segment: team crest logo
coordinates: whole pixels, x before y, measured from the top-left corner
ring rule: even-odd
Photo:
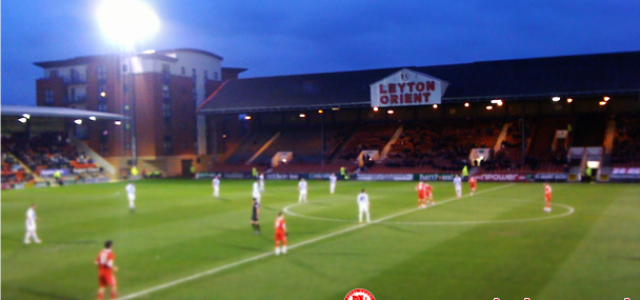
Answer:
[[[365,289],[353,289],[345,296],[344,300],[375,300],[374,296],[367,290]]]
[[[405,72],[401,73],[401,80],[406,81],[408,81],[410,76],[408,73],[403,73]]]

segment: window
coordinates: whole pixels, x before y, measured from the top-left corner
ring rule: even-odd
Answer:
[[[70,78],[71,82],[77,82],[79,79],[79,75],[77,70],[73,68],[71,68],[70,71]]]
[[[69,97],[68,101],[71,102],[77,102],[78,99],[76,97],[76,91],[75,87],[71,87],[73,88],[70,88]]]
[[[96,76],[98,81],[106,81],[106,70],[105,66],[98,66],[96,69]]]
[[[171,107],[169,103],[163,103],[162,105],[163,117],[168,118],[172,117],[171,116]]]
[[[218,72],[214,72],[214,78],[213,79],[217,81],[218,79],[219,81]]]
[[[163,149],[164,147],[164,153],[165,155],[169,155],[172,154],[172,137],[169,135],[165,135],[164,140]]]
[[[48,77],[53,78],[57,78],[58,76],[58,70],[51,70],[49,75],[51,75]]]
[[[181,75],[185,75],[186,74],[186,70],[185,67],[181,67]]]
[[[162,79],[163,81],[167,81],[170,80],[170,66],[167,64],[163,64],[162,67]]]
[[[45,90],[45,94],[44,103],[47,104],[53,104],[54,102],[54,94],[53,90]]]
[[[169,85],[167,84],[163,84],[162,87],[162,93],[163,99],[169,99],[170,97],[170,92]]]

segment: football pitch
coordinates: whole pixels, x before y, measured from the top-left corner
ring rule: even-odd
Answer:
[[[464,183],[463,198],[456,198],[452,182],[433,182],[435,206],[417,210],[415,182],[338,182],[336,194],[330,195],[328,181],[309,181],[308,203],[298,204],[297,181],[267,181],[260,212],[261,234],[255,236],[250,225],[252,180],[222,180],[220,199],[213,199],[210,180],[148,180],[137,182],[136,212],[129,211],[124,188],[127,182],[38,189],[2,191],[2,299],[94,299],[97,287],[97,269],[93,263],[105,240],[113,239],[120,299],[343,299],[351,289],[366,288],[378,299],[578,299],[640,299],[640,184],[553,184],[553,211],[545,214],[542,183],[479,183],[475,196],[469,196],[468,185]],[[274,256],[273,223],[279,211],[284,211],[289,233],[289,254]],[[37,205],[38,231],[42,244],[23,245],[26,210],[32,202]],[[364,187],[371,200],[371,223],[358,223],[356,196]]]

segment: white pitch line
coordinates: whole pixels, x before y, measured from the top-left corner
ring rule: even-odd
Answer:
[[[425,225],[429,226],[434,225],[476,225],[487,224],[510,223],[514,223],[538,221],[560,218],[568,216],[575,212],[575,208],[567,205],[555,202],[554,207],[558,206],[567,209],[567,212],[561,214],[542,217],[521,219],[499,220],[488,220],[466,221],[421,221],[407,222],[389,221],[383,223],[387,224],[408,225]],[[308,203],[298,203],[287,206],[283,209],[284,213],[297,217],[305,219],[334,222],[350,223],[359,222],[356,220],[349,220],[328,218],[316,217],[295,213],[290,211],[290,208]],[[320,200],[314,202],[344,202],[349,200]],[[528,202],[535,203],[535,201],[514,199],[505,199],[507,200]],[[450,201],[461,199],[459,198],[439,202],[433,205],[434,206]]]
[[[265,253],[225,265],[199,273],[180,279],[163,284],[121,297],[117,300],[125,300],[132,299],[154,292],[168,288],[186,282],[190,281],[228,269],[250,262],[274,255],[273,251]],[[322,236],[311,239],[288,247],[290,250],[333,237],[339,235],[377,223],[419,210],[418,207],[405,211],[387,216],[370,222],[357,225],[341,230]],[[511,184],[505,185],[481,191],[475,194],[481,194],[513,186],[515,184]],[[441,201],[435,204],[434,206],[469,197],[469,195],[458,198],[453,198]]]

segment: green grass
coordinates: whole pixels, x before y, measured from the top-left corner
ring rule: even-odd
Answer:
[[[555,206],[551,215],[543,212],[543,188],[541,184],[479,183],[478,195],[454,200],[453,186],[450,182],[433,183],[436,202],[446,202],[424,210],[415,210],[415,182],[339,182],[336,195],[328,195],[328,182],[310,181],[308,204],[289,206],[290,212],[323,220],[288,215],[290,254],[278,257],[270,255],[138,297],[148,299],[341,299],[353,288],[366,288],[379,299],[536,299],[607,299],[640,298],[640,184],[554,184],[554,201],[575,208],[575,213],[562,217],[570,208]],[[221,199],[212,199],[210,181],[180,180],[148,180],[137,183],[136,213],[129,212],[123,183],[9,191],[2,191],[2,299],[94,299],[97,286],[97,271],[92,262],[107,238],[114,241],[120,297],[273,251],[273,221],[280,210],[297,202],[297,183],[293,181],[267,181],[267,192],[263,194],[261,213],[262,235],[253,235],[250,224],[251,181],[222,181]],[[38,205],[38,234],[44,244],[23,245],[25,212],[32,201]],[[356,196],[363,186],[370,194],[372,219],[383,221],[361,226],[357,222]],[[316,238],[324,238],[298,247],[294,245]],[[557,217],[520,223],[515,220]]]

